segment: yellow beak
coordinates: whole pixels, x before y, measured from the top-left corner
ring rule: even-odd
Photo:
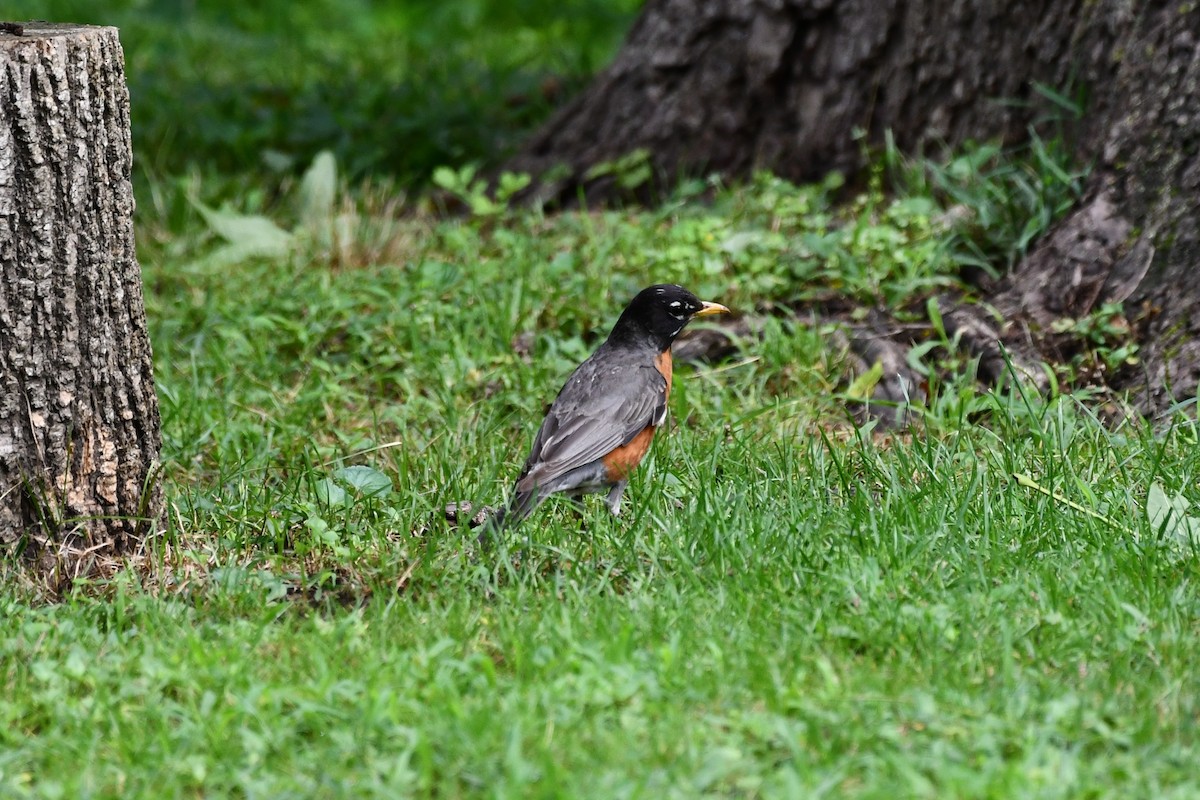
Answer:
[[[729,309],[723,305],[716,303],[702,301],[702,308],[693,315],[696,317],[726,313],[731,313]]]

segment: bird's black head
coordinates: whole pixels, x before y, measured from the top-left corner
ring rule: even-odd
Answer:
[[[694,317],[730,312],[724,305],[703,301],[681,286],[670,284],[661,284],[648,287],[635,296],[624,311],[611,332],[608,340],[619,343],[651,343],[661,351],[667,349],[689,321]]]

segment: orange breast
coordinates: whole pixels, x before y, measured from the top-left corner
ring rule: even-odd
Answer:
[[[655,360],[655,365],[666,381],[665,398],[669,398],[671,387],[673,371],[673,366],[671,350],[669,348],[657,356]]]
[[[616,481],[625,480],[640,463],[648,451],[656,429],[652,425],[645,428],[626,444],[617,448],[608,454],[603,460],[609,480]],[[669,348],[655,357],[655,366],[665,379],[664,402],[669,398],[673,368],[671,352]]]
[[[640,463],[648,451],[655,431],[654,426],[647,426],[630,441],[610,452],[603,460],[609,481],[624,481],[629,475]]]

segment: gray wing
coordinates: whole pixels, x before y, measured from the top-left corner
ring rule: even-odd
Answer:
[[[517,491],[526,491],[551,482],[577,468],[594,462],[632,439],[647,427],[660,421],[666,409],[666,379],[651,365],[616,364],[597,370],[590,360],[579,367],[564,386],[548,412],[536,436],[531,453],[517,484]]]

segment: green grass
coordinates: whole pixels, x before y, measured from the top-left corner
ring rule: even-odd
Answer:
[[[422,183],[439,165],[481,161],[495,163],[612,57],[640,4],[639,0],[408,0],[402,3],[378,3],[367,0],[263,0],[259,2],[158,0],[12,0],[4,5],[6,18],[111,25],[120,27],[132,104],[132,124],[138,171],[169,175],[194,164],[229,174],[286,171],[324,149],[334,149],[346,169],[356,174],[391,174],[408,185]]]
[[[385,189],[368,187],[314,209],[318,179],[274,202],[251,185],[156,184],[138,213],[149,312],[162,405],[171,526],[142,567],[44,606],[7,581],[0,591],[0,795],[7,797],[744,797],[1195,797],[1200,639],[1197,554],[1186,498],[1197,499],[1200,430],[1193,420],[1105,428],[1076,398],[981,392],[966,376],[946,383],[910,436],[874,436],[846,424],[843,361],[820,326],[777,321],[735,361],[677,370],[670,427],[630,485],[624,518],[611,521],[597,501],[581,520],[553,501],[492,554],[477,554],[472,536],[441,519],[447,501],[499,502],[518,468],[546,402],[641,285],[671,279],[740,310],[836,290],[867,304],[914,304],[955,281],[957,247],[987,225],[975,216],[967,233],[944,222],[937,193],[888,199],[875,188],[838,209],[830,186],[794,187],[764,176],[700,204],[689,187],[659,210],[524,214],[446,221],[398,213]],[[218,228],[260,211],[290,233],[284,252],[263,256],[262,222],[234,254],[200,221],[193,200],[217,207],[222,197],[240,201],[211,217]],[[1014,483],[1018,472],[1057,497]]]

